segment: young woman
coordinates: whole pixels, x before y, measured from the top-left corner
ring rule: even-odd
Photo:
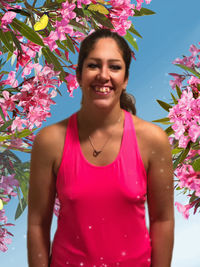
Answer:
[[[126,92],[131,58],[131,51],[125,40],[116,33],[105,30],[98,30],[87,37],[81,44],[77,70],[77,78],[82,90],[82,105],[79,111],[65,120],[42,129],[35,139],[32,152],[29,199],[28,222],[28,254],[30,267],[40,267],[44,266],[59,267],[69,266],[74,267],[82,266],[91,267],[170,267],[173,245],[173,230],[174,226],[173,203],[173,175],[170,145],[166,133],[159,127],[137,117],[133,100]],[[50,241],[50,232],[53,209],[56,194],[61,204],[58,220],[58,224],[52,247]],[[145,222],[145,202],[146,198],[149,212],[149,232]]]

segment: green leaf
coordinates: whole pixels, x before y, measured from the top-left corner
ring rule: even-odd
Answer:
[[[181,64],[174,64],[177,66],[183,69],[184,70],[185,70],[193,74],[199,78],[200,78],[200,74],[198,73],[193,69]]]
[[[56,56],[52,53],[48,47],[43,47],[42,50],[42,52],[47,62],[50,64],[52,63],[54,65],[54,69],[57,71],[60,71],[59,77],[60,75],[61,80],[65,81],[65,76],[66,76],[64,71],[61,65]]]
[[[178,102],[174,95],[171,93],[172,98],[175,105],[178,103]]]
[[[7,10],[10,11],[21,14],[21,15],[30,17],[32,15],[30,13],[23,9],[12,8],[12,9]]]
[[[195,160],[192,164],[193,169],[197,172],[198,171],[200,171],[200,158],[199,158]]]
[[[126,34],[124,37],[138,52],[138,47],[137,43],[135,39],[130,33],[128,30]]]
[[[24,198],[22,198],[21,203],[18,204],[15,215],[15,220],[19,218],[25,209],[27,205],[27,204]]]
[[[9,120],[11,121],[6,121],[0,128],[0,132],[5,131],[10,125],[11,127],[11,125],[13,121],[14,120]]]
[[[178,164],[182,163],[187,156],[190,150],[190,146],[188,147],[184,150],[182,151],[173,164],[173,169],[175,170],[177,168]]]
[[[14,50],[13,45],[12,35],[11,35],[10,31],[4,32],[0,29],[0,38],[1,40],[9,51],[10,51],[12,54]]]
[[[66,34],[67,39],[61,42],[65,44],[63,45],[67,45],[65,46],[70,49],[74,54],[75,52],[75,51],[73,43],[70,37]]]
[[[0,105],[0,115],[4,122],[6,122],[5,117],[3,113],[3,111]]]
[[[11,136],[7,135],[2,136],[1,134],[0,136],[0,142],[1,142],[11,139]],[[2,143],[1,146],[3,146]]]
[[[182,92],[180,88],[176,85],[176,91],[179,98],[181,98]]]
[[[176,149],[172,149],[172,151],[171,151],[173,155],[180,153],[183,149],[184,148],[174,148]]]
[[[25,180],[21,182],[20,185],[21,190],[26,203],[28,202],[28,185],[27,180]],[[27,174],[29,175],[28,172]]]
[[[17,134],[15,134],[17,138],[23,138],[28,136],[33,133],[32,132],[32,131],[28,129],[25,129],[21,131],[16,133]]]
[[[171,135],[175,132],[174,131],[170,125],[166,130],[165,128],[165,131],[169,137]]]
[[[132,23],[131,26],[129,29],[130,33],[131,32],[137,36],[141,38],[144,38],[139,34],[138,30],[137,32],[133,25]]]
[[[85,26],[79,23],[74,20],[70,20],[69,25],[71,25],[72,26],[74,30],[81,32],[86,35],[87,35],[88,28]]]
[[[160,100],[156,100],[160,106],[164,109],[169,112],[169,109],[173,107],[167,103]]]
[[[157,14],[155,12],[149,9],[145,8],[142,8],[139,10],[134,9],[134,14],[135,12],[134,17],[137,16],[152,15]]]
[[[195,192],[193,192],[190,198],[189,203],[191,203],[197,199],[198,198],[195,194]]]
[[[44,46],[43,40],[40,37],[35,31],[24,23],[20,21],[15,18],[10,25],[16,30],[17,30],[25,37],[29,40],[36,44],[41,45],[39,46]]]
[[[159,122],[160,123],[165,122],[169,122],[171,120],[167,117],[163,118],[156,120],[151,121],[154,122]]]
[[[11,30],[10,34],[11,33],[13,41],[17,49],[22,53],[23,53],[20,42],[19,41],[13,32]]]
[[[114,27],[111,22],[105,15],[101,14],[98,12],[94,11],[90,11],[91,15],[90,13],[90,17],[92,14],[93,19],[95,20],[103,26],[108,27],[106,28],[114,29]]]

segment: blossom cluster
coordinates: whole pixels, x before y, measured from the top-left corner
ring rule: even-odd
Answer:
[[[174,131],[176,140],[179,140],[179,147],[186,148],[189,142],[191,141],[195,143],[200,135],[200,96],[197,98],[194,97],[192,92],[189,87],[187,89],[183,91],[180,99],[178,99],[178,104],[174,106],[174,107],[170,109],[168,116],[170,118],[170,122],[172,122],[173,123],[172,128]]]
[[[4,112],[6,119],[10,118],[9,117],[9,112],[15,111],[15,117],[12,124],[11,129],[12,132],[16,130],[20,131],[26,128],[32,130],[34,126],[40,127],[42,123],[46,118],[50,116],[50,105],[55,103],[51,98],[55,97],[57,93],[56,90],[57,86],[59,86],[60,82],[56,77],[58,76],[58,73],[54,71],[52,66],[48,65],[42,67],[39,63],[35,64],[29,63],[24,69],[24,73],[28,74],[30,66],[30,69],[34,68],[36,75],[29,79],[27,79],[22,83],[21,88],[18,93],[10,95],[8,91],[4,90],[2,94],[3,98],[0,98],[0,103],[1,107]],[[3,83],[5,84],[9,84],[12,86],[18,86],[15,80],[15,72],[10,72],[7,78]],[[0,126],[4,122],[1,118],[0,120]],[[49,93],[50,88],[53,90]],[[18,106],[18,108],[15,107]]]
[[[200,158],[200,151],[198,148],[200,145],[200,70],[200,50],[196,45],[191,45],[189,50],[191,54],[189,57],[185,56],[181,59],[177,58],[173,63],[181,67],[185,72],[184,74],[170,73],[170,75],[175,79],[170,81],[171,88],[178,90],[182,93],[173,107],[169,109],[168,117],[172,125],[171,127],[174,132],[174,137],[170,138],[171,143],[175,144],[178,141],[178,148],[189,149],[189,152],[181,163],[179,163],[175,171],[175,174],[178,179],[178,187],[186,192],[189,192],[188,197],[190,197],[190,202],[186,205],[176,202],[177,209],[182,213],[185,218],[189,218],[189,210],[194,207],[194,214],[200,205],[200,174],[199,167],[194,170],[193,163]],[[193,149],[195,144],[196,149]]]
[[[18,181],[13,177],[16,175],[12,174],[12,175],[6,176],[1,176],[0,183],[0,200],[5,204],[9,202],[11,198],[11,196],[15,196],[18,194],[15,192],[15,188],[20,186],[19,185]],[[3,252],[7,251],[7,244],[9,244],[11,243],[11,239],[8,237],[11,236],[13,235],[6,229],[7,226],[11,226],[14,224],[7,223],[7,218],[5,214],[5,210],[1,208],[0,213],[0,251],[4,251]]]

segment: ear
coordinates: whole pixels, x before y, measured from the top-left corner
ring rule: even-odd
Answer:
[[[128,83],[128,76],[124,81],[124,86],[123,87],[125,91]]]
[[[79,72],[78,68],[76,68],[76,78],[79,84],[80,87],[81,85],[81,76]]]

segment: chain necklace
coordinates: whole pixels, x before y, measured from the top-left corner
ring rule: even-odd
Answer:
[[[106,142],[105,142],[100,150],[96,150],[94,146],[90,135],[89,136],[89,141],[93,149],[93,157],[97,157],[103,150],[105,146],[108,142],[112,136],[112,134],[107,138]],[[118,124],[121,120],[121,116],[122,114],[121,112],[119,119],[118,118],[117,122]]]

